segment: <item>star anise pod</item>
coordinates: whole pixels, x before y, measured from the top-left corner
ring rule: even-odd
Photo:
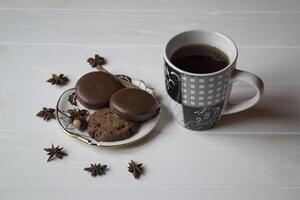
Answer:
[[[73,93],[70,95],[69,94],[68,101],[71,105],[77,106],[77,96],[75,92]]]
[[[88,122],[86,118],[82,117],[76,117],[78,118],[74,119],[73,124],[75,127],[76,128],[80,131],[82,132],[86,130],[88,126]]]
[[[63,149],[63,147],[60,148],[59,146],[55,147],[54,147],[53,143],[51,148],[44,148],[45,151],[49,153],[46,154],[50,156],[49,157],[47,161],[48,162],[52,160],[56,157],[57,157],[61,159],[62,159],[64,155],[65,156],[69,155],[62,151]]]
[[[88,110],[82,109],[70,109],[66,111],[69,113],[69,116],[68,116],[71,122],[75,127],[76,128],[81,131],[81,132],[86,130],[88,125],[87,119],[86,119],[89,114]]]
[[[44,118],[42,119],[46,121],[47,121],[51,119],[55,119],[55,114],[54,116],[55,109],[51,108],[42,107],[44,108],[39,112],[36,114],[36,116]]]
[[[88,110],[84,109],[70,109],[66,111],[69,113],[69,117],[72,123],[76,118],[77,118],[81,117],[86,118],[89,114]]]
[[[91,167],[84,168],[84,170],[90,172],[91,174],[91,176],[96,177],[94,176],[101,175],[99,176],[105,175],[105,171],[107,170],[107,165],[101,165],[100,163],[98,164],[91,164]]]
[[[92,57],[87,59],[87,61],[93,68],[99,66],[106,64],[106,60],[102,57],[97,54],[94,56],[94,58],[92,58]]]
[[[139,164],[132,160],[127,164],[129,164],[128,171],[133,174],[133,175],[135,179],[139,179],[141,174],[143,174],[143,166],[142,166],[143,164],[141,163]]]
[[[63,75],[65,74],[58,74],[60,75],[52,74],[52,78],[48,79],[47,82],[51,83],[53,86],[54,84],[62,86],[66,84],[69,80],[66,76]]]

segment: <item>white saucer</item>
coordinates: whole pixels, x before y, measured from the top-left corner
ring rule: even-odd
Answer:
[[[92,138],[88,135],[87,131],[81,132],[74,127],[66,115],[66,110],[76,108],[83,109],[87,109],[90,115],[94,112],[94,110],[90,110],[82,106],[77,100],[77,106],[71,105],[68,100],[69,96],[75,92],[75,88],[71,88],[63,93],[59,98],[57,103],[56,110],[56,118],[59,125],[62,131],[66,134],[70,136],[88,144],[106,147],[113,147],[126,145],[131,144],[138,141],[142,139],[149,134],[150,134],[157,124],[159,120],[161,111],[159,113],[156,117],[142,123],[138,130],[134,135],[127,139],[119,141],[111,142],[99,142]],[[154,90],[146,86],[145,82],[138,80],[134,80],[124,75],[120,75],[120,77],[129,81],[136,85],[140,88],[154,95]]]

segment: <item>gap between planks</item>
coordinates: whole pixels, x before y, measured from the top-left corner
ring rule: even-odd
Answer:
[[[281,15],[282,14],[287,15],[285,14],[291,15],[300,14],[300,11],[278,11],[262,10],[258,11],[254,10],[246,11],[248,10],[239,10],[241,11],[229,10],[223,11],[217,10],[213,10],[201,11],[185,9],[184,10],[180,9],[176,10],[177,9],[169,10],[168,9],[162,10],[145,10],[141,9],[137,10],[123,9],[96,9],[84,8],[80,9],[72,8],[23,8],[14,8],[2,7],[4,8],[0,8],[0,10],[7,11],[51,11],[66,12],[64,11],[71,12],[92,12],[96,11],[99,12],[112,12],[121,13],[119,12],[128,13],[192,13],[209,14],[213,15],[224,14],[277,14]]]
[[[156,47],[163,47],[166,45],[162,44],[104,44],[98,43],[100,44],[94,43],[61,43],[53,42],[47,43],[41,42],[37,43],[31,42],[6,42],[0,41],[0,45],[17,46],[81,46],[88,47],[86,46],[95,47],[122,47],[126,48],[141,47],[151,48]],[[300,47],[300,46],[289,46],[267,45],[238,45],[238,48],[261,49],[299,49]]]
[[[132,185],[112,184],[101,184],[93,183],[91,184],[103,187],[126,187],[130,188],[135,187],[133,188],[139,187],[143,188],[144,187],[149,187],[160,188],[164,187],[166,188],[170,187],[191,188],[215,189],[271,189],[275,188],[280,189],[300,189],[300,185],[268,185],[254,186],[229,185],[206,185],[186,184],[179,185],[171,184],[164,184],[166,185],[160,184],[152,184],[136,185]],[[27,186],[82,186],[82,184],[53,184],[40,184],[42,183],[36,184],[32,184],[12,183],[0,183],[1,186],[5,185],[22,186],[26,185]]]

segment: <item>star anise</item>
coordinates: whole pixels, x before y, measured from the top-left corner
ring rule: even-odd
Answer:
[[[77,117],[79,118],[74,119],[73,124],[75,128],[82,132],[86,130],[88,126],[88,122],[87,119],[86,119],[82,117]]]
[[[63,75],[65,74],[58,74],[60,75],[52,74],[52,78],[51,78],[46,81],[52,84],[52,85],[56,84],[57,85],[64,86],[62,85],[68,84],[66,83],[70,80],[65,76]]]
[[[128,171],[133,174],[133,175],[135,179],[139,179],[141,174],[143,174],[144,170],[143,169],[142,163],[139,164],[132,160],[127,164],[129,164]]]
[[[46,121],[47,121],[51,119],[55,119],[55,114],[54,116],[55,109],[51,108],[42,107],[44,108],[39,112],[36,114],[36,116],[44,118],[42,119]]]
[[[77,118],[81,117],[86,118],[89,114],[88,110],[84,109],[70,109],[66,111],[69,113],[69,117],[72,123],[76,118]]]
[[[89,112],[87,110],[83,109],[70,109],[66,111],[69,113],[69,116],[68,116],[75,127],[76,128],[81,131],[81,132],[86,130],[88,125],[87,119],[86,119],[89,114]]]
[[[68,101],[71,105],[77,106],[77,96],[75,92],[73,93],[70,95],[69,94]]]
[[[102,57],[97,54],[94,56],[94,58],[92,58],[92,57],[87,59],[87,61],[93,68],[99,66],[106,64],[106,60]]]
[[[98,164],[91,164],[91,167],[84,168],[84,170],[90,172],[91,174],[91,176],[96,177],[94,176],[101,175],[99,176],[105,175],[105,171],[107,170],[107,165],[101,165],[100,163]]]
[[[50,156],[49,157],[47,161],[48,162],[52,160],[56,157],[57,157],[61,159],[62,159],[64,155],[65,156],[69,155],[62,151],[63,149],[63,147],[60,148],[59,146],[55,147],[54,147],[53,143],[51,148],[44,148],[45,151],[49,153],[46,154]]]

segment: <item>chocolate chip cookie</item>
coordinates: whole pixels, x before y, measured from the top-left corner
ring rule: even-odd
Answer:
[[[100,141],[109,142],[122,140],[126,139],[132,136],[136,131],[138,127],[138,125],[136,122],[132,122],[121,118],[113,113],[110,109],[111,108],[105,108],[100,110],[93,113],[90,117],[88,123],[88,129],[87,129],[90,136],[94,138],[95,140]]]

